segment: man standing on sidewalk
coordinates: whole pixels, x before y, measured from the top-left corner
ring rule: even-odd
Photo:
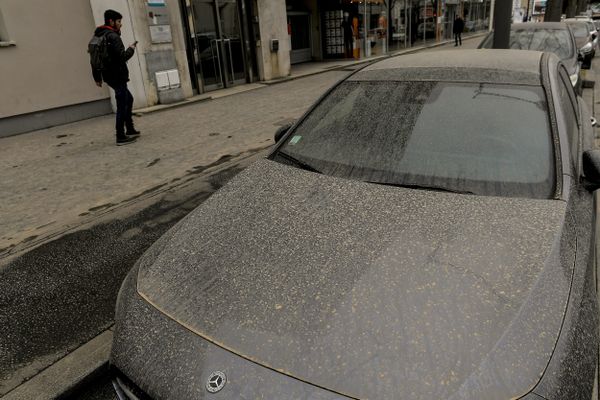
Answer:
[[[135,130],[133,123],[132,116],[133,97],[126,86],[129,79],[129,73],[126,62],[133,56],[137,42],[133,43],[126,50],[120,37],[121,33],[120,31],[122,24],[122,15],[116,11],[110,9],[105,11],[104,16],[105,25],[96,28],[94,35],[98,37],[105,35],[107,50],[107,56],[102,70],[92,68],[92,73],[97,86],[101,87],[103,81],[115,91],[115,96],[117,105],[116,120],[116,142],[117,146],[128,144],[133,142],[139,137],[140,132]]]
[[[462,45],[462,39],[461,35],[464,29],[465,25],[464,20],[459,16],[461,15],[456,14],[455,21],[454,19],[453,31],[455,39],[455,47],[460,45],[461,47]]]

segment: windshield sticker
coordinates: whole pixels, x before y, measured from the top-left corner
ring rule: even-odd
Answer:
[[[295,136],[291,139],[289,143],[292,145],[294,145],[298,143],[302,138],[302,136],[301,135],[297,135]]]

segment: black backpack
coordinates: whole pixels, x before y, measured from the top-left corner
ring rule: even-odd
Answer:
[[[90,55],[90,62],[93,69],[101,71],[107,66],[109,60],[107,32],[105,32],[100,36],[94,35],[90,41],[88,45],[88,52]]]

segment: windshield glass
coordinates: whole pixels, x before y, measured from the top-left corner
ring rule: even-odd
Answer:
[[[590,21],[586,22],[591,33],[592,32],[596,30],[594,23]]]
[[[574,36],[577,38],[585,37],[586,39],[589,35],[589,31],[586,23],[571,23],[569,24],[572,30]]]
[[[528,50],[552,52],[556,54],[562,60],[568,59],[574,57],[575,51],[571,37],[568,31],[564,29],[520,29],[516,30],[511,30],[510,37],[510,49]],[[492,48],[493,44],[493,35],[489,35],[481,45],[482,48]]]
[[[358,82],[346,81],[331,92],[291,134],[279,150],[283,155],[273,155],[277,161],[298,166],[298,162],[324,174],[377,183],[424,186],[485,195],[543,198],[552,198],[554,186],[554,155],[544,93],[540,87],[458,83],[420,82]]]
[[[574,52],[573,46],[568,31],[564,30],[559,30],[542,29],[538,30],[523,30],[511,31],[510,40],[510,48],[514,49],[544,51],[555,53],[559,58],[564,60],[573,56]]]

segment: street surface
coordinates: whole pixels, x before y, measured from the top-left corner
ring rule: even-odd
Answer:
[[[0,208],[0,391],[0,396],[97,335],[112,325],[115,300],[121,281],[140,255],[159,237],[237,173],[266,152],[278,127],[297,118],[328,88],[357,67],[318,74],[218,99],[145,115],[137,120],[137,127],[143,131],[139,144],[116,149],[111,131],[113,116],[102,117],[32,133],[3,139],[0,154],[3,176],[0,185],[0,204],[15,206]],[[104,375],[72,394],[71,398],[114,399],[110,383]],[[463,48],[475,48],[481,39],[465,40]],[[436,51],[455,47],[446,45],[427,51]],[[123,166],[116,173],[112,165]]]

